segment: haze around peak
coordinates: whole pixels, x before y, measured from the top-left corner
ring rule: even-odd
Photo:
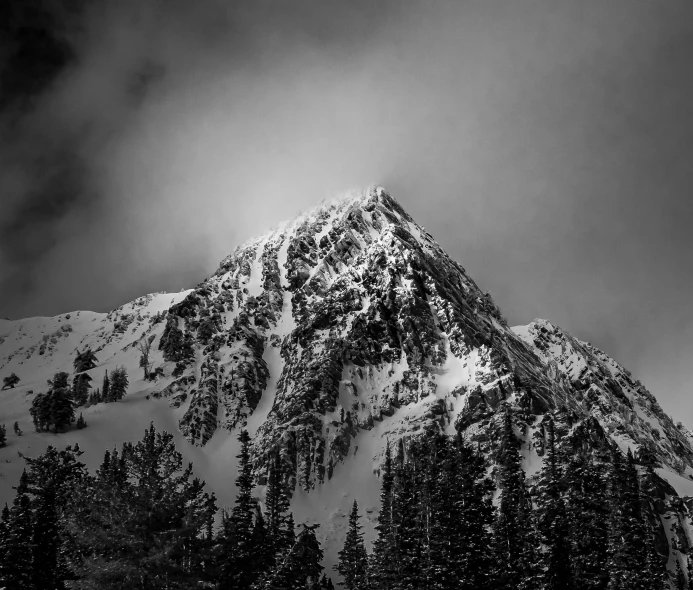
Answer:
[[[109,310],[146,292],[187,288],[205,278],[236,245],[344,189],[381,183],[494,298],[513,325],[544,316],[582,339],[592,341],[636,373],[664,402],[688,398],[693,327],[689,311],[693,285],[690,268],[693,121],[689,115],[693,85],[688,75],[693,7],[683,0],[665,3],[532,0],[487,3],[413,0],[292,2],[203,0],[192,4],[178,0],[100,0],[93,3],[27,0],[48,12],[43,23],[63,59],[32,71],[13,52],[12,35],[3,35],[0,130],[0,189],[0,317],[50,315],[77,309]],[[667,410],[693,417],[691,403],[675,401]]]

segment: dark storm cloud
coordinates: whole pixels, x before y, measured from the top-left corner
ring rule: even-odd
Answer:
[[[604,349],[635,372],[665,403],[693,424],[689,388],[693,327],[690,317],[693,206],[689,197],[693,176],[693,82],[689,73],[693,44],[693,5],[689,2],[528,0],[488,2],[410,1],[120,1],[62,4],[71,10],[54,14],[48,33],[60,59],[33,67],[27,80],[4,86],[14,93],[1,118],[0,315],[52,314],[79,308],[107,310],[150,290],[177,290],[202,280],[237,243],[317,202],[325,194],[374,182],[383,183],[496,300],[513,324],[544,316]],[[0,54],[7,72],[9,52]]]

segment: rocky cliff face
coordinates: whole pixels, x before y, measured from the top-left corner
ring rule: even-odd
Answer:
[[[280,228],[241,247],[225,259],[214,274],[168,310],[168,320],[195,344],[186,358],[163,371],[176,373],[177,380],[160,391],[185,410],[179,426],[191,443],[205,446],[219,428],[230,430],[246,425],[264,395],[271,395],[271,407],[262,418],[254,440],[254,457],[260,475],[270,452],[279,450],[292,484],[308,490],[330,478],[350,451],[355,436],[391,416],[384,438],[409,436],[425,428],[462,431],[473,440],[493,446],[497,409],[507,400],[539,453],[544,441],[535,431],[547,411],[563,416],[571,431],[587,420],[623,445],[635,448],[642,460],[682,473],[693,465],[693,451],[689,435],[664,414],[653,396],[610,357],[588,344],[580,342],[548,322],[539,320],[523,328],[510,329],[496,305],[384,189],[377,187],[317,209]],[[270,385],[269,349],[276,349],[272,368],[276,381]]]
[[[602,453],[609,440],[634,450],[639,461],[685,489],[693,473],[693,448],[690,434],[662,411],[653,395],[605,353],[540,319],[527,326],[510,329],[497,306],[381,186],[320,207],[235,250],[207,280],[191,290],[172,296],[149,296],[104,316],[91,313],[89,326],[60,322],[46,326],[41,340],[28,338],[25,323],[13,329],[12,343],[5,343],[3,371],[16,366],[17,359],[47,353],[36,366],[58,371],[70,359],[67,352],[51,361],[54,349],[90,345],[114,364],[129,356],[140,339],[154,336],[157,382],[142,385],[152,397],[168,400],[183,436],[193,445],[203,449],[219,438],[248,425],[253,435],[253,454],[258,482],[263,484],[269,454],[279,451],[291,489],[315,492],[339,473],[367,432],[372,434],[363,462],[376,473],[386,441],[415,436],[426,428],[461,433],[494,457],[502,407],[509,406],[523,438],[529,476],[539,468],[544,447],[544,419],[549,412],[555,417],[560,444],[568,452]],[[663,479],[652,497],[664,519],[661,543],[688,550],[686,501]]]

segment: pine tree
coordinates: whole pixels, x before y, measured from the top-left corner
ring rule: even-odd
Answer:
[[[469,446],[458,436],[453,457],[456,464],[448,467],[453,488],[457,493],[452,494],[454,498],[448,534],[450,540],[453,570],[455,577],[460,581],[455,590],[489,590],[495,587],[495,581],[492,575],[493,566],[488,548],[492,546],[492,539],[489,531],[494,519],[494,510],[491,500],[494,485],[486,478],[487,463],[483,455]]]
[[[608,580],[607,559],[609,511],[604,502],[606,491],[603,468],[590,457],[575,455],[569,462],[565,470],[564,483],[566,490],[565,505],[566,517],[570,533],[569,538],[571,546],[571,568],[576,588],[588,590],[605,590]]]
[[[535,530],[534,518],[531,501],[525,483],[525,476],[520,464],[519,442],[514,432],[509,408],[506,407],[501,438],[500,452],[498,458],[501,491],[497,516],[494,526],[494,556],[496,567],[496,589],[501,590],[532,589],[538,587],[538,568],[536,551],[538,546]]]
[[[288,529],[286,525],[288,521],[287,516],[289,505],[288,495],[282,478],[280,458],[278,452],[274,452],[270,457],[265,501],[268,545],[274,561],[277,555],[287,548],[289,541],[287,535]]]
[[[50,398],[50,420],[54,427],[56,433],[61,430],[68,428],[75,421],[75,414],[72,399],[68,387],[64,386],[58,387],[53,387]]]
[[[52,393],[50,390],[46,393],[38,393],[32,401],[32,405],[29,411],[36,431],[39,432],[44,431],[49,429],[52,422],[51,415]]]
[[[222,537],[221,544],[223,560],[221,564],[221,571],[222,587],[237,590],[244,590],[249,589],[255,577],[255,572],[252,547],[254,502],[252,496],[253,483],[252,470],[252,465],[250,461],[250,436],[244,428],[240,431],[238,439],[241,444],[241,450],[238,456],[239,462],[239,474],[236,480],[236,485],[238,491],[226,530],[233,533]]]
[[[53,590],[59,587],[62,581],[61,570],[59,562],[60,556],[60,534],[56,503],[55,490],[49,488],[40,491],[37,497],[34,515],[34,521],[32,539],[33,583],[36,590]]]
[[[342,576],[344,581],[344,585],[347,590],[357,590],[364,587],[366,576],[368,559],[359,521],[358,505],[355,499],[349,519],[348,529],[343,549],[338,553],[339,561],[335,568]]]
[[[127,372],[124,366],[118,366],[111,374],[109,391],[110,401],[120,401],[125,396],[129,384]]]
[[[0,514],[0,587],[4,587],[4,575],[8,546],[8,542],[10,530],[10,512],[6,503]]]
[[[80,413],[76,423],[76,428],[78,429],[82,429],[86,427],[88,425],[83,417],[82,413]]]
[[[76,374],[73,380],[73,400],[77,406],[85,405],[88,401],[90,385],[93,378],[86,372],[96,367],[98,360],[93,352],[90,348],[86,348],[83,352],[78,351],[73,363],[73,366]]]
[[[388,588],[393,581],[395,572],[391,557],[393,546],[392,513],[392,497],[394,482],[394,473],[390,446],[388,441],[385,451],[385,458],[382,470],[380,501],[380,508],[378,518],[378,523],[375,527],[378,535],[374,542],[373,551],[369,564],[368,578],[371,588],[382,589]]]
[[[1,425],[0,426],[0,447],[2,447],[6,446],[7,437],[5,424]]]
[[[608,590],[631,589],[635,590],[644,589],[643,566],[647,561],[647,531],[641,508],[641,497],[638,472],[630,448],[624,465],[619,449],[613,451],[612,468],[610,474],[611,516],[611,534],[609,542],[609,579]]]
[[[32,520],[31,503],[28,491],[28,475],[24,470],[16,490],[16,494],[10,514],[7,542],[2,574],[2,580],[7,590],[34,590],[33,579],[32,554]]]
[[[538,489],[539,493],[539,528],[546,551],[544,558],[545,565],[544,572],[544,589],[549,590],[573,590],[573,578],[571,568],[571,555],[569,539],[569,530],[561,488],[563,475],[557,453],[553,418],[549,416],[546,426],[547,441],[544,465],[540,473]]]
[[[110,391],[110,380],[108,375],[108,371],[106,369],[104,376],[101,391],[101,400],[104,402],[108,402],[112,401]]]
[[[2,390],[9,388],[13,388],[19,383],[20,379],[15,373],[12,373],[8,376],[3,378],[3,385]]]
[[[22,436],[23,433],[19,425],[18,421],[15,421],[13,427],[15,435],[20,436]]]
[[[267,531],[264,518],[259,506],[260,505],[256,505],[254,522],[250,546],[253,557],[252,561],[253,573],[253,580],[259,579],[271,567],[273,557],[270,553],[268,546]]]
[[[398,575],[393,587],[397,590],[411,590],[416,588],[420,585],[422,569],[421,550],[422,533],[420,525],[416,473],[414,462],[405,460],[403,442],[401,438],[396,461],[392,508],[393,546],[393,564],[397,567]]]

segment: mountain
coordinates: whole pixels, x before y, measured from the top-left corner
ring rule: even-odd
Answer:
[[[372,539],[378,502],[379,471],[386,444],[433,429],[452,434],[460,432],[493,459],[506,405],[522,437],[523,466],[530,479],[542,466],[547,415],[553,415],[559,444],[565,453],[601,453],[611,441],[633,451],[641,468],[652,467],[659,478],[651,499],[660,515],[659,532],[661,553],[688,549],[689,511],[693,494],[693,436],[663,412],[653,395],[608,355],[544,320],[511,329],[493,300],[382,187],[373,187],[321,206],[240,247],[223,260],[214,274],[191,290],[147,295],[108,313],[76,312],[54,317],[0,322],[0,377],[14,372],[22,379],[17,387],[1,393],[0,423],[19,421],[25,433],[0,450],[0,501],[9,499],[23,465],[16,453],[37,454],[48,444],[81,443],[88,465],[97,465],[105,450],[125,440],[136,441],[149,422],[175,433],[179,449],[227,506],[233,501],[238,428],[247,427],[252,437],[252,459],[261,493],[271,452],[280,452],[283,476],[294,491],[292,508],[297,520],[321,524],[318,537],[326,544],[326,563],[333,563],[344,533],[349,508],[354,497],[366,509],[367,539]],[[88,428],[57,435],[33,432],[27,408],[55,371],[71,371],[75,354],[87,346],[95,352],[100,364],[89,372],[97,386],[104,372],[123,364],[131,376],[130,392],[123,401],[82,409]],[[151,338],[154,380],[144,380],[137,343]]]

